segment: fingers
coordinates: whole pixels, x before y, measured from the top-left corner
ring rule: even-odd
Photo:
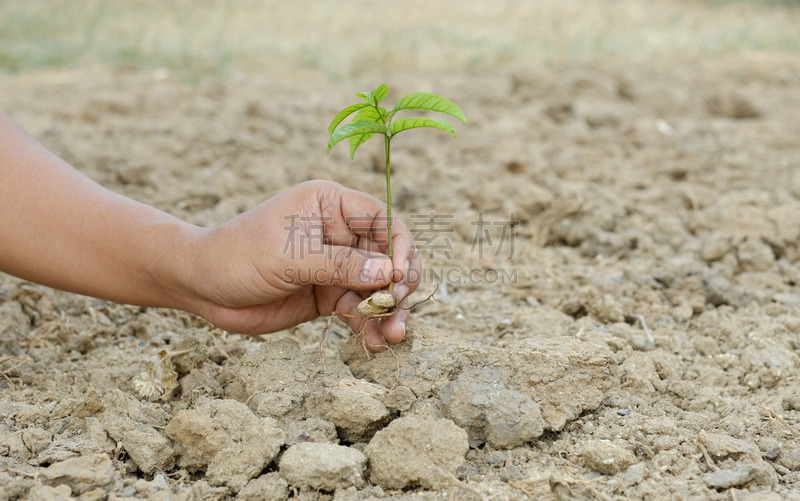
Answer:
[[[382,352],[386,347],[386,342],[378,329],[378,324],[377,320],[373,319],[368,320],[358,315],[357,307],[363,298],[358,294],[352,291],[348,291],[341,296],[336,306],[336,311],[347,314],[347,317],[343,316],[339,317],[350,327],[355,334],[365,336],[364,341],[368,350],[372,352]]]
[[[313,181],[303,185],[316,191],[322,221],[325,226],[325,245],[336,246],[357,248],[374,253],[388,254],[388,232],[387,209],[384,203],[369,195],[331,182]],[[421,279],[421,267],[420,254],[416,250],[411,233],[403,220],[395,215],[392,222],[393,271],[386,281],[408,284],[408,293],[415,291]]]
[[[395,290],[400,300],[409,294],[415,291],[421,280],[421,260],[420,253],[416,250],[411,233],[405,223],[400,217],[394,216],[392,221],[393,267],[391,281],[400,284],[404,284],[408,287],[406,291]],[[351,231],[365,238],[359,238],[357,244],[360,248],[388,253],[388,232],[385,208],[381,207],[380,211],[372,218],[353,218],[348,223]],[[370,201],[372,197],[356,192],[352,199],[362,202],[354,205],[363,209]],[[343,208],[345,204],[345,198],[343,197]]]
[[[409,319],[408,298],[404,299],[400,302],[398,310],[394,315],[381,319],[366,319],[358,315],[357,310],[358,304],[364,299],[354,291],[347,291],[339,299],[335,310],[348,316],[339,316],[352,330],[357,335],[363,335],[365,345],[370,352],[381,352],[386,348],[387,342],[395,344],[401,342],[405,335],[406,326]]]
[[[393,273],[392,280],[396,283],[395,290],[399,300],[414,292],[418,287],[422,279],[421,262],[420,254],[416,249],[412,242],[407,245],[402,239],[394,254],[393,259]]]
[[[323,252],[306,254],[303,265],[308,270],[300,270],[300,275],[306,278],[311,285],[332,286],[356,290],[369,290],[378,289],[388,285],[392,275],[392,263],[387,256],[376,253],[365,252],[360,249],[343,246],[327,246]]]
[[[322,222],[325,226],[325,238],[327,244],[349,246],[362,246],[359,242],[363,239],[378,242],[380,251],[386,254],[388,242],[386,227],[386,205],[376,198],[359,191],[346,188],[336,183],[320,181],[312,181],[302,184],[314,190],[313,194],[319,207]]]
[[[327,243],[334,245],[356,246],[364,248],[374,248],[369,244],[365,244],[361,240],[366,239],[377,244],[377,248],[384,253],[388,253],[388,216],[386,204],[376,198],[359,191],[349,189],[335,183],[314,181],[309,185],[317,190],[319,206],[325,228]],[[396,266],[401,270],[406,260],[410,261],[413,251],[413,242],[408,227],[396,214],[392,219],[392,235]]]
[[[336,310],[357,318],[342,318],[355,333],[365,335],[365,344],[370,351],[382,351],[386,346],[386,342],[395,343],[402,341],[409,316],[407,297],[416,290],[422,279],[420,254],[416,251],[411,233],[400,217],[392,217],[392,238],[393,258],[391,262],[387,259],[388,247],[387,207],[376,198],[361,192],[349,189],[335,183],[314,181],[303,185],[316,193],[325,235],[326,252],[319,263],[326,271],[320,273],[315,285],[331,285],[362,291],[378,289],[392,283],[399,300],[399,308],[395,314],[380,320],[374,319],[365,320],[357,315],[357,306],[362,299],[359,294],[351,291],[343,294],[337,303]]]
[[[380,333],[385,341],[395,344],[401,342],[405,336],[406,326],[410,317],[410,313],[408,309],[408,299],[404,298],[399,304],[398,310],[395,314],[380,321]]]

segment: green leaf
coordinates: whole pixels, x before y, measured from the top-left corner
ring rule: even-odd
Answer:
[[[353,159],[356,151],[359,147],[370,139],[375,133],[365,133],[367,134],[354,135],[349,137],[350,145],[350,158]]]
[[[357,96],[363,99],[364,103],[377,106],[380,102],[380,101],[384,99],[388,93],[388,86],[385,84],[381,84],[381,85],[369,92],[365,92],[357,93]]]
[[[444,120],[429,118],[410,118],[398,119],[392,122],[389,129],[390,134],[393,136],[398,133],[410,129],[424,127],[430,127],[440,129],[448,132],[455,138],[456,134],[454,129],[450,123]]]
[[[346,138],[358,135],[381,133],[386,134],[386,128],[384,124],[370,121],[359,121],[354,123],[345,125],[341,127],[332,134],[328,146],[328,151],[339,142]]]
[[[353,117],[352,122],[366,121],[378,123],[383,123],[388,111],[382,107],[377,108],[370,106],[362,109]],[[375,133],[366,133],[368,134],[354,135],[349,137],[350,147],[350,157],[353,158],[356,151],[359,147],[370,139]]]
[[[359,121],[370,121],[378,123],[383,123],[388,113],[386,109],[382,107],[378,107],[378,109],[372,106],[368,106],[361,109],[353,118],[351,122],[352,123]]]
[[[371,105],[367,103],[360,103],[349,106],[338,113],[334,118],[329,127],[329,135],[333,134],[337,126],[346,118],[356,111],[364,108]]]
[[[422,92],[415,92],[405,96],[398,101],[394,108],[394,112],[405,109],[415,109],[439,112],[447,114],[459,119],[462,123],[466,124],[466,119],[461,109],[448,99],[435,94]]]
[[[388,92],[388,86],[384,83],[375,89],[370,93],[372,97],[373,102],[376,106],[387,96]]]

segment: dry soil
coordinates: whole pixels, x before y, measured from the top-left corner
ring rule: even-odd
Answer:
[[[414,90],[436,91],[460,104],[469,120],[454,142],[442,131],[412,131],[394,141],[395,197],[399,213],[414,228],[427,268],[420,300],[438,286],[437,299],[417,307],[407,340],[393,350],[369,359],[341,324],[335,324],[324,347],[325,367],[320,363],[319,343],[324,318],[264,338],[229,335],[186,313],[126,306],[51,290],[4,275],[0,282],[0,499],[232,499],[376,499],[800,499],[800,66],[795,59],[752,55],[702,62],[560,66],[534,65],[499,71],[466,70],[456,73],[396,74],[389,101]],[[209,77],[188,83],[162,70],[136,73],[41,72],[6,77],[0,106],[56,153],[108,187],[201,225],[216,225],[287,187],[311,178],[331,179],[382,197],[381,147],[367,144],[352,163],[344,146],[325,156],[326,127],[335,112],[377,81],[306,79],[302,75]],[[164,350],[178,386],[163,398],[141,398],[133,385],[138,375],[162,362]]]

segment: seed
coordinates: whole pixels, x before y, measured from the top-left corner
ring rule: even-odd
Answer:
[[[357,310],[360,315],[367,318],[377,315],[387,313],[397,306],[397,297],[395,293],[391,291],[382,290],[374,293],[368,298],[362,301],[358,306]]]

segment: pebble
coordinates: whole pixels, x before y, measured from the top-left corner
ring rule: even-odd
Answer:
[[[587,467],[598,472],[605,474],[615,474],[625,470],[637,461],[632,452],[622,447],[611,442],[599,440],[594,441],[589,441],[584,447],[581,454]]]
[[[706,484],[710,487],[716,489],[726,489],[752,483],[758,485],[773,485],[776,483],[775,474],[769,466],[763,462],[755,464],[746,464],[740,465],[733,469],[724,469],[704,474],[703,478]]]
[[[107,454],[101,453],[73,458],[54,464],[41,471],[41,478],[45,483],[53,486],[68,485],[73,493],[80,494],[98,487],[103,487],[111,483],[115,469],[112,462]]]
[[[180,454],[179,466],[190,471],[204,470],[208,482],[215,486],[224,485],[239,491],[252,478],[256,477],[278,454],[285,441],[285,435],[274,419],[257,417],[245,404],[232,400],[214,400],[201,397],[193,409],[178,412],[165,428],[165,434],[174,441],[175,450]]]
[[[448,419],[433,419],[414,415],[395,419],[385,428],[377,432],[366,448],[372,470],[371,481],[386,489],[400,489],[417,485],[426,488],[435,488],[441,484],[450,480],[464,460],[465,456],[469,449],[467,433]]]
[[[70,494],[70,488],[64,484],[57,487],[53,487],[44,485],[40,485],[31,489],[26,498],[29,501],[71,501],[75,499]]]
[[[278,472],[270,472],[252,480],[237,494],[236,501],[284,501],[289,497],[288,484],[286,480],[280,476]]]
[[[485,442],[495,448],[511,448],[535,439],[541,435],[546,424],[542,417],[540,408],[532,398],[506,386],[501,375],[495,371],[486,369],[472,369],[464,372],[455,380],[446,385],[442,390],[443,409],[445,414],[468,433],[470,445],[476,447]]]
[[[169,486],[164,475],[160,473],[153,478],[152,484],[153,488],[160,490],[168,490]]]
[[[359,487],[364,485],[363,473],[366,467],[367,457],[357,449],[333,444],[304,442],[290,447],[284,454],[280,462],[280,474],[288,481],[290,485],[304,489],[332,491],[342,488]]]

